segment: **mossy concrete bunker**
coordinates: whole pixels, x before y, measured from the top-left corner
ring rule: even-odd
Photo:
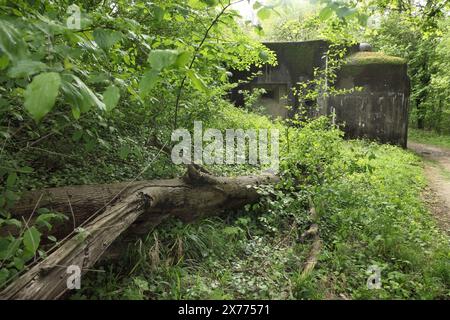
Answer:
[[[272,116],[285,118],[292,117],[296,111],[302,108],[306,109],[309,115],[333,115],[333,121],[342,125],[347,138],[364,138],[406,147],[407,138],[410,83],[407,73],[406,62],[401,58],[390,56],[377,52],[370,52],[370,46],[362,44],[347,49],[348,54],[342,68],[337,72],[335,82],[328,84],[338,90],[338,94],[331,95],[323,89],[316,101],[302,97],[299,83],[308,83],[309,89],[314,89],[314,82],[311,82],[317,74],[316,70],[325,70],[327,66],[327,52],[330,46],[326,41],[318,40],[316,41],[263,43],[269,48],[276,53],[278,64],[274,66],[265,66],[244,72],[239,72],[234,75],[235,80],[242,80],[250,78],[251,80],[238,86],[232,93],[232,100],[238,105],[243,105],[243,98],[239,90],[251,90],[255,88],[262,88],[266,90],[258,103],[264,107],[266,113]],[[321,72],[322,76],[326,77],[327,72]],[[285,106],[291,106],[290,111]],[[294,91],[300,92],[295,96]],[[328,82],[326,78],[322,81]]]
[[[346,62],[338,73],[335,89],[354,89],[353,91],[328,97],[321,106],[321,114],[335,114],[336,121],[345,124],[344,130],[348,138],[365,138],[378,141],[382,143],[388,143],[406,147],[407,143],[408,116],[410,89],[410,83],[407,73],[406,61],[397,57],[388,56],[377,52],[358,52],[348,57]]]

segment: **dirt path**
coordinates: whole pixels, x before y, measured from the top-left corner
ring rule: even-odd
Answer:
[[[423,157],[425,161],[425,171],[428,181],[428,187],[424,196],[425,200],[430,206],[439,224],[447,234],[450,234],[450,150],[434,146],[412,142],[408,142],[408,148]]]

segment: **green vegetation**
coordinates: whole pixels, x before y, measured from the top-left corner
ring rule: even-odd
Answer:
[[[411,97],[411,124],[416,128],[445,132],[450,130],[450,90],[448,84],[450,80],[450,25],[448,17],[449,3],[445,0],[427,0],[422,4],[417,1],[384,1],[379,0],[347,1],[318,0],[324,6],[311,6],[306,1],[286,2],[277,9],[281,14],[261,23],[268,28],[263,38],[273,41],[297,41],[317,39],[326,39],[336,43],[353,45],[362,42],[370,43],[374,51],[378,51],[390,56],[402,58],[406,61],[412,88]],[[400,59],[394,59],[388,62],[402,63]],[[366,57],[378,53],[366,54],[357,54]],[[274,0],[268,2],[275,3],[278,1]]]
[[[353,298],[415,298],[428,299],[449,296],[449,255],[448,239],[437,231],[436,225],[420,200],[420,192],[424,182],[418,158],[410,154],[387,146],[380,147],[372,145],[356,151],[368,152],[371,159],[359,163],[371,173],[365,174],[357,172],[342,181],[338,181],[328,190],[333,190],[326,196],[321,196],[324,205],[323,214],[330,215],[332,236],[328,241],[335,244],[328,270],[337,278],[335,287],[338,291],[346,284]],[[382,290],[374,292],[360,283],[365,279],[363,274],[368,261],[383,268],[382,276],[384,280]],[[339,191],[333,197],[334,189]]]
[[[386,55],[380,52],[358,52],[353,54],[348,57],[346,63],[352,65],[356,65],[379,64],[394,65],[401,64],[405,64],[406,62],[404,59],[397,57]]]
[[[404,10],[396,11],[394,10],[382,20],[380,28],[368,31],[368,39],[377,49],[386,53],[404,58],[408,61],[408,71],[411,81],[412,90],[411,97],[411,122],[413,126],[423,130],[448,131],[449,127],[449,96],[448,77],[450,69],[449,48],[450,31],[448,21],[445,17],[445,1],[428,1],[426,6],[422,8],[401,1],[405,6]]]
[[[227,69],[246,69],[252,64],[274,63],[273,53],[259,43],[248,38],[238,27],[232,10],[219,10],[219,1],[139,1],[130,6],[128,1],[84,1],[75,9],[64,1],[31,2],[27,1],[0,1],[0,228],[0,284],[24,269],[26,263],[45,256],[46,251],[58,239],[42,237],[43,231],[51,227],[59,215],[43,208],[35,213],[45,223],[41,226],[15,219],[9,211],[18,202],[22,191],[57,186],[111,182],[176,176],[183,172],[183,168],[175,166],[167,156],[161,157],[151,138],[167,142],[174,127],[192,128],[194,119],[207,125],[218,123],[222,112],[230,104],[224,98],[231,86]],[[67,22],[79,20],[79,26]],[[218,43],[216,38],[228,39]]]
[[[262,200],[234,212],[185,224],[170,218],[131,245],[118,260],[95,266],[105,272],[89,272],[83,277],[81,290],[69,295],[69,299],[342,299],[450,299],[450,246],[448,237],[438,228],[420,196],[425,184],[421,160],[409,152],[396,147],[361,141],[345,141],[341,130],[325,117],[308,119],[301,109],[289,120],[275,120],[257,113],[257,92],[246,92],[245,108],[236,108],[228,99],[229,93],[237,84],[232,82],[232,72],[250,70],[252,66],[275,65],[276,57],[260,40],[286,41],[324,39],[330,42],[326,74],[299,84],[297,96],[314,102],[325,87],[331,94],[336,72],[345,61],[346,47],[368,40],[380,53],[359,53],[349,58],[360,63],[407,63],[412,83],[412,121],[419,127],[446,133],[450,127],[450,58],[449,3],[441,0],[426,1],[425,7],[410,1],[341,1],[321,0],[301,11],[302,2],[278,1],[255,2],[251,8],[260,21],[256,25],[242,20],[234,6],[240,0],[162,0],[129,2],[125,0],[80,1],[78,17],[68,1],[0,0],[0,290],[33,262],[42,260],[61,239],[46,235],[48,231],[67,221],[66,216],[37,204],[32,219],[18,219],[11,210],[21,201],[22,192],[50,187],[180,177],[187,168],[173,163],[168,155],[161,152],[161,144],[170,147],[171,132],[179,127],[192,131],[194,121],[202,121],[204,128],[280,129],[280,183],[274,186],[258,187]],[[316,209],[322,246],[315,269],[307,276],[301,274],[310,252],[312,243],[300,237],[311,225],[310,206]],[[237,165],[213,165],[205,167],[216,175],[229,176],[260,173],[263,166]],[[411,130],[412,140],[450,147],[448,136]],[[369,290],[366,283],[373,265],[381,271],[381,289]],[[368,24],[369,19],[380,21],[378,25]],[[79,19],[79,27],[69,24]]]
[[[84,289],[71,298],[124,299],[315,299],[331,298],[424,299],[450,298],[450,247],[447,239],[437,228],[419,196],[424,183],[420,160],[410,153],[399,148],[360,141],[346,142],[342,140],[340,130],[328,130],[326,118],[311,123],[301,130],[292,132],[291,152],[283,159],[283,182],[274,189],[260,190],[265,194],[272,194],[272,198],[258,205],[248,206],[245,211],[223,218],[207,219],[186,225],[174,220],[168,221],[156,229],[145,240],[139,241],[120,265],[113,264],[104,266],[105,273],[91,273],[85,281]],[[302,266],[309,252],[310,242],[299,242],[300,235],[306,230],[310,222],[308,216],[308,201],[311,197],[320,217],[319,227],[324,244],[316,270],[306,278],[301,276]],[[368,270],[373,264],[381,268],[382,290],[368,290],[366,284],[369,275]]]

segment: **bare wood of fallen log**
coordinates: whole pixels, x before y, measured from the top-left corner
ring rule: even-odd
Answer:
[[[319,235],[319,227],[317,223],[318,217],[317,212],[311,200],[310,202],[310,216],[312,223],[309,229],[307,230],[301,235],[300,239],[301,243],[307,239],[312,239],[312,243],[310,251],[307,259],[303,266],[303,269],[301,275],[303,278],[307,276],[312,272],[314,268],[317,263],[318,258],[322,246],[322,242]]]
[[[113,204],[107,207],[104,211],[83,227],[83,231],[70,237],[46,258],[32,267],[0,293],[0,299],[56,299],[62,296],[67,290],[67,278],[66,267],[70,265],[79,266],[82,272],[92,267],[113,241],[133,224],[138,224],[147,228],[158,224],[165,216],[172,215],[189,220],[202,216],[216,214],[226,210],[239,208],[258,199],[259,195],[253,186],[276,183],[279,179],[275,176],[268,174],[230,178],[224,177],[214,177],[205,172],[201,172],[194,167],[189,167],[187,178],[161,181],[136,182],[130,185]],[[88,195],[88,204],[94,208],[104,203],[105,190],[117,190],[121,187],[109,186],[101,188],[100,192],[89,187],[93,194]],[[52,190],[54,197],[46,197],[47,204],[57,207],[63,203],[67,204],[67,192]],[[68,187],[72,193],[71,206],[75,210],[74,203],[78,209],[86,207],[77,187]],[[195,183],[190,183],[194,176]]]

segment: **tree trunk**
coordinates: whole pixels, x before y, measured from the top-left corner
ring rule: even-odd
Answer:
[[[67,274],[67,267],[73,265],[79,267],[82,274],[95,264],[95,263],[115,239],[132,225],[137,230],[145,230],[157,224],[165,217],[171,215],[176,216],[186,221],[207,215],[216,214],[241,207],[245,204],[254,202],[260,197],[254,186],[277,183],[278,177],[271,175],[249,176],[232,178],[214,177],[191,166],[188,170],[188,178],[158,181],[138,182],[127,185],[121,184],[102,186],[87,186],[50,189],[26,195],[27,199],[35,199],[43,193],[41,201],[46,207],[55,208],[71,216],[72,209],[78,222],[84,221],[82,232],[71,232],[65,241],[44,259],[34,265],[0,293],[0,299],[58,299],[68,290],[66,281],[71,274]],[[17,206],[16,215],[23,215],[33,206],[30,200]],[[120,192],[117,197],[109,204],[108,199]],[[71,195],[71,206],[68,205],[67,194]],[[92,216],[92,212],[101,210],[100,214]]]

